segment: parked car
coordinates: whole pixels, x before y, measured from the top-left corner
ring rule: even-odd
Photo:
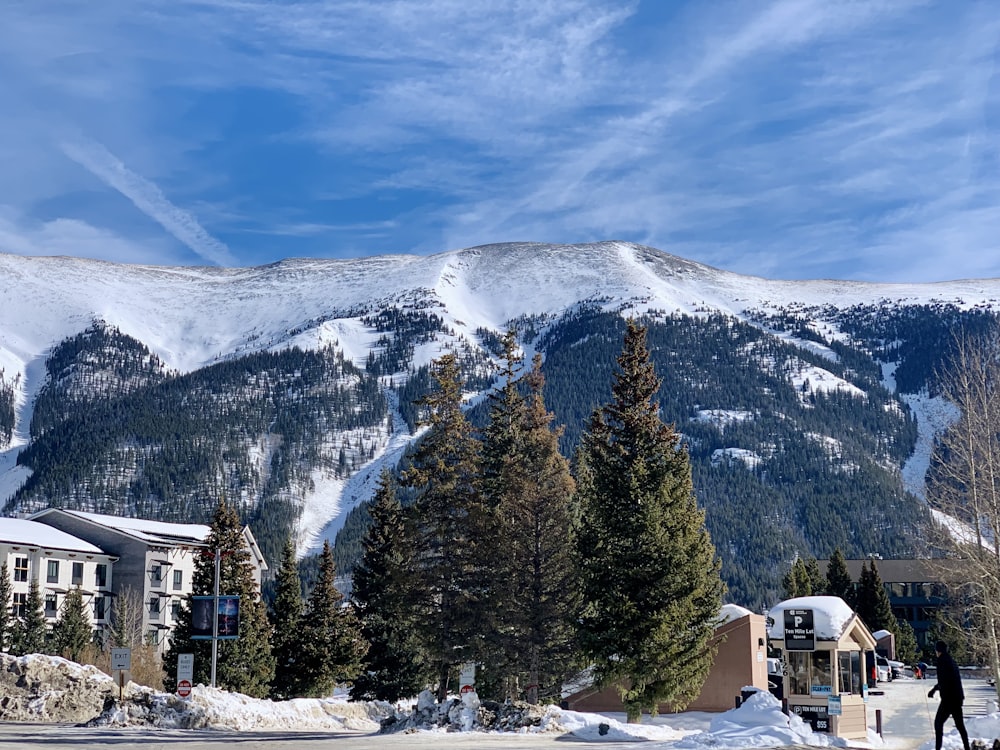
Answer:
[[[784,682],[783,665],[780,659],[771,657],[767,659],[768,675],[768,684],[769,692],[780,701],[784,696]]]
[[[900,679],[902,677],[913,677],[912,671],[902,662],[892,660],[888,660],[890,667],[892,680]]]
[[[876,678],[878,682],[890,682],[893,678],[892,669],[890,664],[886,657],[878,655],[876,655]]]

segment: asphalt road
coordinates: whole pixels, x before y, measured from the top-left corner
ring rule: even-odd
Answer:
[[[92,729],[69,725],[0,723],[0,750],[206,750],[359,750],[430,749],[443,747],[452,750],[547,750],[579,744],[577,741],[556,735],[497,735],[452,733],[447,735],[424,733],[389,735],[359,735],[355,733],[300,732],[275,732],[267,731],[241,732],[198,730]]]
[[[240,732],[236,731],[84,728],[70,725],[0,723],[0,750],[224,750],[430,750],[435,747],[450,750],[553,750],[581,745],[611,748],[622,750],[647,744],[642,742],[607,743],[582,741],[559,735],[451,734],[422,733],[387,735],[360,735],[355,733],[266,731]],[[880,687],[881,694],[869,696],[869,726],[875,729],[875,711],[881,712],[885,750],[913,750],[933,740],[932,716],[937,707],[937,699],[926,699],[933,680],[898,680]],[[996,693],[982,680],[966,680],[966,717],[985,714]]]

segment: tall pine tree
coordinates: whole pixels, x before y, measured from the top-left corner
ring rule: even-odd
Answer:
[[[804,561],[805,572],[809,580],[811,593],[817,595],[825,591],[828,584],[825,576],[821,571],[816,557],[810,557]]]
[[[275,662],[275,673],[270,695],[277,699],[286,699],[302,695],[302,684],[300,672],[302,657],[302,634],[300,629],[304,612],[301,580],[299,574],[294,545],[290,537],[285,542],[281,563],[276,580],[275,598],[272,605],[270,618],[272,629],[271,647]]]
[[[456,354],[447,353],[433,363],[431,373],[435,389],[419,402],[424,411],[422,425],[428,427],[413,456],[411,468],[403,474],[403,483],[415,490],[415,501],[407,509],[408,516],[413,590],[418,596],[412,609],[415,632],[436,674],[438,700],[446,700],[450,676],[457,666],[479,656],[481,635],[490,628],[483,616],[481,588],[485,579],[475,562],[484,558],[478,545],[483,542],[483,519],[478,472],[479,444],[462,410],[462,383]]]
[[[897,619],[893,613],[891,603],[883,581],[880,575],[875,559],[870,559],[869,578],[871,590],[870,602],[871,600],[870,620],[864,617],[863,618],[872,632],[880,630],[888,630],[894,633],[898,628]]]
[[[393,702],[416,695],[434,680],[414,635],[410,599],[412,588],[408,537],[402,511],[391,474],[384,468],[369,509],[371,524],[363,540],[363,555],[353,574],[352,599],[360,620],[362,637],[369,643],[362,670],[351,689],[351,699],[356,700],[383,700]]]
[[[786,597],[790,598],[813,595],[812,583],[808,569],[804,560],[797,556],[789,570],[783,578],[782,583]]]
[[[232,640],[219,640],[216,685],[221,688],[255,697],[267,697],[274,673],[274,660],[270,650],[270,629],[265,606],[260,596],[238,512],[222,499],[216,507],[204,553],[197,559],[192,584],[192,595],[212,595],[214,591],[215,565],[214,551],[220,550],[220,595],[240,596],[239,638]],[[173,690],[176,678],[177,654],[194,653],[194,683],[210,684],[211,670],[211,640],[192,640],[191,596],[181,607],[180,616],[164,658],[165,686]]]
[[[509,687],[515,678],[530,703],[558,698],[564,680],[580,663],[573,624],[580,611],[579,585],[574,556],[574,484],[568,464],[557,448],[561,430],[552,430],[552,414],[545,409],[540,356],[536,356],[526,380],[529,390],[529,400],[521,399],[515,374],[519,361],[515,355],[513,334],[504,338],[506,358],[506,385],[491,397],[491,420],[485,432],[483,451],[484,497],[491,511],[498,544],[493,553],[495,572],[490,578],[495,621],[491,636],[494,654],[500,657],[497,668],[507,675]]]
[[[839,547],[837,547],[832,554],[827,566],[827,581],[826,594],[832,596],[838,596],[853,608],[855,604],[855,597],[854,584],[846,565],[846,561]]]
[[[17,618],[13,629],[13,638],[12,653],[20,654],[45,653],[49,634],[48,628],[43,609],[43,602],[37,580],[33,578],[30,583],[23,617]]]
[[[343,607],[343,595],[335,587],[336,570],[331,545],[325,540],[320,562],[319,576],[309,597],[306,613],[302,620],[301,660],[299,666],[304,695],[311,697],[328,697],[338,684],[352,681],[358,676],[367,645],[361,636],[359,623],[352,607]]]
[[[0,565],[0,652],[6,652],[11,645],[13,632],[12,633],[14,623],[11,610],[12,602],[12,587],[6,562]]]
[[[688,454],[675,430],[661,422],[656,397],[660,384],[650,361],[645,329],[629,320],[613,390],[613,401],[593,413],[580,452],[578,487],[582,520],[578,541],[585,606],[580,638],[593,662],[598,685],[616,685],[623,700],[629,721],[637,721],[644,709],[654,713],[661,702],[680,710],[698,695],[714,659],[712,637],[719,618],[723,589],[719,562],[694,495]]]
[[[89,617],[84,604],[81,588],[75,585],[66,595],[60,615],[53,627],[51,639],[52,643],[51,649],[54,653],[70,660],[79,662],[88,646],[94,639]]]

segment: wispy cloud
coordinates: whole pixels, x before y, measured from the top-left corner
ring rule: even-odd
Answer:
[[[111,228],[117,236],[140,239],[115,190],[209,263],[250,264],[293,255],[438,250],[513,239],[575,242],[608,238],[633,239],[731,270],[788,278],[819,276],[905,280],[1000,274],[1000,90],[995,75],[1000,24],[992,0],[947,3],[942,0],[799,0],[688,2],[569,0],[499,3],[482,0],[294,0],[278,3],[257,0],[112,0],[90,5],[54,0],[43,8],[33,3],[0,3],[0,96],[11,108],[0,121],[0,202],[25,219],[15,223],[37,242],[37,229],[61,218]],[[47,136],[60,125],[87,135],[82,140]],[[91,174],[108,188],[96,195]]]
[[[128,169],[125,164],[101,144],[90,141],[67,141],[60,144],[64,153],[128,199],[142,212],[164,227],[167,231],[202,258],[216,265],[228,266],[236,265],[236,259],[225,245],[211,236],[198,222],[194,216],[170,202],[157,185]]]

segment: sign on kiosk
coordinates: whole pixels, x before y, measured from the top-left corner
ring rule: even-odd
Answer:
[[[784,638],[786,651],[814,651],[816,647],[814,621],[814,614],[812,609],[785,609],[784,614]]]

